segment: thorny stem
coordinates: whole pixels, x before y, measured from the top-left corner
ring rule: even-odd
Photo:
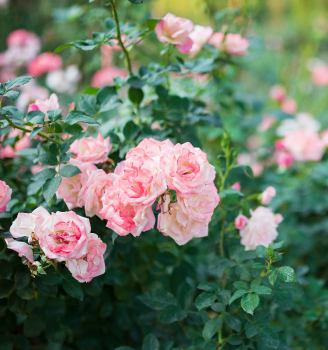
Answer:
[[[117,13],[116,6],[114,3],[114,0],[110,0],[116,24],[117,34],[117,38],[120,45],[122,49],[125,56],[128,68],[129,74],[131,75],[133,74],[132,71],[130,58],[128,52],[125,47],[121,37],[119,21]]]

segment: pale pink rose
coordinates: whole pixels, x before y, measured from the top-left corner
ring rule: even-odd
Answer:
[[[20,257],[24,256],[32,263],[34,263],[33,256],[33,251],[31,246],[24,242],[17,241],[13,239],[5,239],[7,246],[7,248],[15,251],[18,252],[19,256]]]
[[[184,198],[177,196],[177,201],[179,205],[181,210],[191,219],[207,222],[208,223],[211,219],[211,217],[220,200],[217,189],[213,183],[209,183],[211,184],[206,185],[204,190],[200,193],[196,194],[189,198]]]
[[[101,199],[105,193],[106,189],[113,185],[113,183],[116,179],[117,175],[113,173],[106,174],[101,168],[92,172],[84,187],[84,192],[83,196],[85,199],[85,205],[84,203],[85,211],[87,216],[92,217],[95,215],[102,219],[104,218],[99,214],[103,207]]]
[[[26,134],[19,140],[15,143],[15,152],[21,151],[21,150],[29,148],[32,146],[32,141],[30,140],[28,135]]]
[[[281,108],[282,111],[288,114],[292,114],[296,113],[297,109],[297,104],[295,100],[291,98],[287,98],[282,101]]]
[[[236,34],[228,33],[225,38],[224,43],[225,48],[226,52],[230,54],[230,55],[239,56],[244,56],[248,54],[249,41],[245,38],[243,38],[240,34]]]
[[[141,156],[145,155],[149,157],[158,159],[158,161],[162,153],[166,150],[174,147],[174,144],[169,140],[161,141],[155,140],[157,139],[149,138],[150,139],[145,138],[139,143],[137,147],[131,149],[126,155],[126,159],[128,159],[134,156]]]
[[[137,206],[133,206],[130,204],[124,205],[121,198],[124,196],[123,191],[115,186],[112,186],[105,191],[105,194],[102,199],[103,204],[103,208],[100,212],[100,215],[108,221],[106,226],[115,231],[118,235],[124,236],[130,233],[135,237],[140,235],[143,232],[152,229],[155,223],[155,217],[151,207]]]
[[[262,172],[263,172],[264,168],[263,164],[262,164],[258,162],[255,163],[250,165],[251,170],[252,169],[254,177],[258,177],[261,176]]]
[[[58,101],[58,97],[55,93],[51,94],[50,98],[43,101],[43,100],[36,99],[35,103],[30,104],[28,108],[28,112],[34,111],[38,110],[42,112],[46,115],[47,113],[47,111],[51,110],[60,109],[60,106]]]
[[[283,87],[279,85],[275,85],[271,87],[269,94],[270,98],[276,101],[282,102],[286,96],[286,89]]]
[[[296,161],[300,161],[304,162],[313,160],[316,161],[320,161],[324,152],[324,145],[317,132],[302,130],[297,131],[289,134],[283,139],[283,143],[286,149],[293,157]]]
[[[237,216],[234,222],[235,223],[235,227],[238,229],[243,229],[247,223],[248,222],[248,218],[247,217],[243,215],[238,215],[240,216]]]
[[[275,214],[274,217],[275,222],[278,226],[283,220],[283,216],[279,213],[277,214]]]
[[[158,217],[157,229],[165,235],[171,237],[179,245],[183,245],[195,237],[204,237],[208,235],[208,222],[204,221],[193,220],[181,210],[178,203],[173,203],[170,207],[170,212],[160,213]]]
[[[254,250],[258,245],[262,245],[268,247],[277,238],[278,234],[276,229],[278,225],[275,216],[270,208],[260,207],[255,210],[251,212],[251,217],[248,221],[245,227],[240,230],[241,244],[245,246],[245,250]]]
[[[85,202],[84,193],[84,187],[87,182],[93,171],[97,170],[97,168],[94,164],[86,162],[82,162],[74,159],[70,159],[69,164],[76,166],[81,170],[81,173],[69,178],[63,177],[60,185],[56,193],[58,199],[63,199],[67,206],[70,210],[77,207],[83,207]]]
[[[322,63],[315,65],[315,66],[312,71],[311,77],[314,84],[318,86],[324,86],[328,85],[328,65]]]
[[[53,213],[46,218],[38,229],[37,232],[40,246],[45,254],[50,259],[55,259],[58,261],[64,261],[68,259],[78,259],[82,258],[87,254],[88,238],[91,231],[90,223],[88,219],[77,215],[74,211],[67,212],[59,212]]]
[[[213,45],[213,46],[219,50],[222,50],[222,44],[225,38],[225,34],[221,32],[217,32],[213,34],[209,40],[209,44]]]
[[[276,196],[276,191],[274,187],[270,186],[266,188],[266,189],[262,194],[261,200],[261,204],[267,205],[268,204],[271,202],[272,198]]]
[[[29,32],[24,29],[17,29],[9,34],[7,38],[7,45],[8,47],[13,46],[17,46],[26,45],[28,42],[33,41],[40,41],[36,34],[32,33],[34,32]]]
[[[90,233],[88,237],[87,255],[80,259],[68,259],[66,262],[66,266],[72,274],[72,276],[80,282],[90,282],[93,278],[105,273],[105,264],[103,256],[105,252],[107,247],[96,234]]]
[[[237,182],[230,187],[233,189],[237,189],[235,190],[241,191],[241,186],[239,182]]]
[[[0,147],[0,159],[10,158],[14,158],[17,157],[14,150],[10,145],[6,145],[4,148]]]
[[[45,167],[41,165],[40,161],[37,165],[31,166],[30,170],[33,175],[34,175],[38,173],[44,169]]]
[[[279,151],[275,153],[275,155],[276,161],[278,166],[282,168],[289,168],[293,165],[294,161],[294,160],[293,156],[289,153],[281,151]]]
[[[92,79],[92,86],[96,88],[101,88],[105,86],[112,85],[113,85],[115,76],[116,77],[120,77],[125,78],[128,74],[126,70],[117,68],[115,67],[109,67],[97,71],[93,76]]]
[[[0,213],[1,213],[5,212],[6,208],[6,206],[10,200],[11,198],[12,190],[6,183],[6,182],[0,180]]]
[[[192,196],[197,193],[201,193],[205,188],[206,184],[213,182],[215,175],[215,168],[208,162],[206,154],[198,148],[194,148],[189,142],[182,144],[176,144],[175,146],[164,151],[160,158],[160,166],[165,176],[169,188],[177,191],[177,194],[182,197]]]
[[[151,128],[153,130],[157,129],[162,130],[163,130],[163,126],[162,128],[158,121],[156,121],[152,123]]]
[[[48,211],[44,207],[40,206],[31,213],[19,213],[17,217],[10,228],[10,232],[14,238],[28,237],[30,243],[32,240],[31,234],[34,233],[36,238],[38,238],[38,231],[41,225],[50,215]]]
[[[127,159],[125,163],[125,167],[120,175],[115,182],[115,184],[123,193],[121,200],[124,205],[130,204],[136,206],[142,205],[143,206],[149,206],[153,204],[158,197],[166,191],[167,187],[164,175],[155,161],[151,158],[145,155],[141,156],[133,156]]]
[[[258,131],[263,132],[268,130],[275,122],[275,118],[268,116],[264,116],[259,126],[258,127]]]
[[[45,73],[59,69],[62,67],[62,59],[59,55],[51,53],[52,52],[46,52],[41,54],[31,61],[28,67],[28,74],[36,77],[40,76]]]
[[[29,83],[23,86],[19,96],[16,101],[16,105],[18,109],[24,110],[28,106],[34,101],[38,99],[42,100],[46,100],[49,96],[49,92],[47,89],[40,86],[34,84],[30,81]]]
[[[328,130],[324,130],[321,135],[321,138],[323,143],[325,147],[328,147]]]
[[[92,137],[85,137],[80,140],[76,140],[72,143],[70,147],[69,151],[77,155],[73,159],[83,162],[89,162],[94,164],[103,163],[108,159],[108,155],[112,147],[110,144],[110,137],[108,137],[104,140],[100,132],[96,138]]]
[[[314,119],[314,118],[311,114],[303,112],[300,112],[296,114],[295,118],[290,118],[284,119],[276,130],[276,134],[279,136],[285,136],[293,132],[300,130],[305,130],[309,131],[318,132],[319,131],[321,127],[321,123]]]
[[[115,168],[114,173],[114,174],[119,175],[121,174],[125,167],[125,163],[127,162],[123,161],[120,161],[122,162],[119,162]]]
[[[177,48],[181,53],[185,54],[189,53],[193,45],[193,40],[189,37],[194,28],[193,22],[187,19],[175,16],[175,15],[168,13],[161,21],[157,23],[155,28],[155,32],[159,41],[164,42],[168,42],[177,46]]]
[[[250,150],[256,150],[261,147],[263,143],[263,139],[258,135],[252,135],[248,137],[247,142],[247,148]]]
[[[14,138],[19,137],[19,139],[15,144],[14,146],[8,145],[2,148],[0,145],[0,159],[9,158],[15,158],[19,157],[15,155],[15,153],[24,149],[29,148],[31,147],[32,143],[31,139],[30,141],[28,135],[24,135],[23,132],[17,129],[15,129],[9,133],[8,138]],[[4,138],[3,135],[0,139],[0,142],[2,142]]]
[[[193,30],[189,36],[192,39],[193,43],[192,47],[190,51],[190,57],[192,58],[202,49],[203,45],[205,45],[211,37],[214,30],[210,27],[205,27],[197,25],[195,25]]]
[[[104,45],[103,45],[100,47],[101,51],[101,67],[104,68],[110,68],[112,65],[113,57],[116,45],[112,46],[108,44]]]

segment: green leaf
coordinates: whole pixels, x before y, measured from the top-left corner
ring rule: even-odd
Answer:
[[[79,122],[83,122],[88,124],[91,125],[99,125],[99,122],[92,118],[88,116],[84,113],[80,111],[71,111],[68,115],[63,118],[63,120],[66,124],[71,125],[75,124]]]
[[[128,94],[130,101],[136,105],[139,105],[142,101],[144,97],[144,94],[142,89],[140,88],[136,88],[131,86],[129,89]]]
[[[219,287],[216,283],[212,282],[202,282],[204,283],[200,283],[197,288],[203,290],[214,293],[219,292],[220,288]]]
[[[4,85],[5,86],[5,90],[7,90],[11,89],[15,87],[19,87],[20,86],[28,83],[32,78],[31,76],[22,76],[12,79],[8,80]]]
[[[110,18],[106,18],[105,22],[106,26],[109,31],[114,30],[112,29],[116,28],[116,24],[114,19]]]
[[[140,88],[142,87],[147,83],[143,80],[142,80],[139,78],[135,76],[133,76],[129,78],[127,82],[131,87],[136,88]]]
[[[133,4],[139,4],[143,3],[143,0],[128,0]]]
[[[122,101],[118,99],[117,92],[115,87],[104,87],[98,91],[96,98],[97,98],[97,103],[101,105],[101,107],[99,113],[100,113],[114,109],[122,103]]]
[[[216,334],[222,325],[222,317],[218,316],[215,316],[215,317],[206,322],[202,334],[205,340],[208,341]]]
[[[35,127],[35,129],[34,127],[32,131],[31,131],[29,139],[32,140],[37,134],[38,136],[38,133],[44,128],[42,127]]]
[[[256,287],[254,286],[258,286],[260,285],[262,281],[262,277],[260,276],[258,276],[258,277],[254,279],[251,283],[251,288]]]
[[[291,267],[286,266],[282,266],[284,267],[280,267],[277,271],[278,271],[278,276],[282,281],[287,282],[298,282],[294,271]]]
[[[241,301],[241,305],[245,312],[246,312],[252,315],[255,309],[259,304],[259,297],[257,294],[253,293],[249,294],[244,295]]]
[[[133,121],[130,121],[124,126],[123,133],[126,140],[132,140],[136,139],[140,131],[139,125],[138,127]]]
[[[63,142],[60,146],[60,152],[63,153],[67,152],[69,150],[70,146],[69,142]]]
[[[44,183],[47,180],[52,178],[56,176],[57,172],[52,168],[46,168],[41,171],[33,176],[32,179],[33,180],[35,181]]]
[[[247,290],[243,289],[238,289],[234,294],[229,300],[229,305],[237,299],[242,297],[243,295],[247,293]]]
[[[74,44],[70,43],[68,44],[62,45],[56,48],[54,52],[54,53],[58,53],[65,49],[65,48],[70,47],[74,47]]]
[[[269,282],[273,287],[277,279],[278,275],[278,270],[275,270],[271,271],[268,277]]]
[[[239,319],[235,317],[231,314],[230,313],[226,313],[224,316],[224,320],[229,327],[237,332],[240,332],[241,330],[241,323]]]
[[[3,96],[11,99],[14,100],[18,97],[20,93],[19,92],[14,90],[9,90],[11,91],[7,91]]]
[[[63,163],[61,164],[68,162],[71,157],[74,156],[75,156],[75,154],[71,152],[67,153],[62,153],[59,158],[60,163]]]
[[[251,292],[252,292],[262,295],[270,295],[272,291],[271,289],[265,286],[255,286],[251,288]]]
[[[158,339],[152,334],[148,334],[145,338],[143,342],[142,349],[143,350],[159,350],[160,345]]]
[[[34,314],[30,314],[25,320],[24,325],[24,334],[29,337],[36,337],[40,335],[43,329],[44,325],[44,324],[38,315]]]
[[[245,282],[239,281],[232,284],[236,287],[235,288],[244,290],[248,290],[249,289],[248,285]]]
[[[203,292],[196,298],[195,303],[198,310],[211,306],[215,301],[217,298],[218,297],[214,294],[206,292]]]
[[[147,306],[153,309],[158,310],[163,310],[166,306],[171,305],[176,305],[177,301],[175,297],[170,293],[164,290],[158,289],[153,289],[140,296],[139,297],[140,300]]]
[[[62,284],[64,289],[66,293],[70,295],[71,297],[76,298],[82,301],[83,301],[84,296],[84,292],[83,291],[80,283],[72,277],[73,278],[68,278],[65,276],[63,276]]]
[[[158,23],[162,20],[160,19],[152,19],[148,18],[147,20],[146,18],[146,24],[149,30],[154,31],[157,24]]]
[[[27,268],[16,272],[14,279],[15,279],[15,283],[16,289],[20,289],[24,288],[29,284],[31,277],[31,275]]]
[[[225,305],[223,303],[217,302],[215,303],[211,306],[211,308],[213,311],[221,313],[221,312],[225,312]]]
[[[75,176],[81,173],[81,171],[77,166],[71,165],[67,165],[63,167],[62,167],[59,172],[60,175],[67,178]]]
[[[268,256],[267,252],[267,248],[261,245],[257,246],[255,250],[257,257],[262,258],[267,258]]]
[[[47,111],[47,115],[51,121],[55,121],[59,119],[61,115],[62,111],[61,109],[54,109],[56,110],[51,110]]]
[[[26,119],[27,122],[33,124],[44,124],[44,121],[45,115],[42,111],[38,111],[38,110],[36,111],[32,111],[27,114]]]
[[[174,342],[172,341],[168,341],[166,342],[161,346],[160,350],[172,350],[173,346],[174,346]]]
[[[283,247],[284,245],[284,241],[280,241],[282,242],[272,243],[270,245],[274,250],[276,249],[279,249]]]
[[[186,316],[187,318],[187,312],[182,310],[179,306],[173,305],[167,305],[163,310],[160,317],[160,321],[166,324],[169,324],[174,322],[183,320]]]
[[[86,40],[73,41],[72,43],[76,48],[81,49],[85,51],[90,51],[101,45],[97,44],[96,44],[94,40],[88,39]]]
[[[50,165],[54,166],[58,164],[57,158],[55,154],[48,152],[45,153],[39,156],[39,160],[42,164],[43,165]]]
[[[260,329],[256,325],[249,322],[247,322],[245,326],[246,334],[247,337],[250,338],[254,336],[259,333]]]
[[[46,180],[42,187],[43,195],[46,201],[49,203],[52,198],[59,187],[62,180],[61,176],[58,176],[51,179]]]
[[[186,309],[187,309],[191,306],[193,299],[193,294],[194,296],[193,289],[187,282],[182,282],[179,287],[178,289],[177,296],[178,304],[181,308]]]

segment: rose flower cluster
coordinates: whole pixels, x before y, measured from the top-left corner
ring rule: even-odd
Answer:
[[[107,174],[104,170],[96,168],[95,164],[105,162],[110,149],[109,138],[105,140],[99,135],[97,139],[90,137],[74,141],[69,150],[77,155],[70,160],[70,164],[78,166],[82,173],[70,178],[63,178],[57,193],[57,198],[62,198],[70,209],[77,207],[84,207],[86,214],[90,217],[96,215],[100,218],[107,220],[107,226],[118,234],[123,236],[130,233],[135,237],[154,227],[156,221],[152,205],[158,200],[157,209],[161,209],[158,219],[157,226],[158,230],[174,239],[178,245],[183,245],[194,237],[203,237],[208,235],[208,225],[215,208],[219,202],[219,196],[213,181],[215,177],[215,169],[208,161],[205,153],[188,143],[174,145],[169,139],[161,142],[151,138],[145,139],[136,147],[131,149],[126,156],[126,160],[118,164],[114,172]]]

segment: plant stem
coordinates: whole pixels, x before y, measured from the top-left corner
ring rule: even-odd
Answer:
[[[132,71],[130,58],[128,52],[125,47],[121,37],[119,21],[117,13],[116,6],[114,3],[114,0],[110,0],[116,24],[117,34],[117,38],[120,45],[122,49],[125,56],[128,68],[129,74],[131,75],[133,74]]]

